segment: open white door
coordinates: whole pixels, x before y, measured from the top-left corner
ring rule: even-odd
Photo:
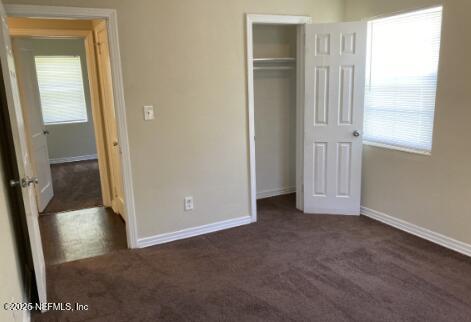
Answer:
[[[8,107],[12,128],[12,134],[14,142],[17,162],[20,178],[17,182],[12,182],[13,186],[20,186],[22,190],[22,195],[25,209],[28,232],[30,241],[37,288],[40,302],[43,303],[47,302],[46,289],[46,277],[45,264],[38,222],[38,211],[35,198],[35,192],[33,187],[35,180],[32,169],[29,155],[21,106],[13,56],[6,15],[2,2],[0,0],[0,17],[1,21],[0,36],[0,59],[5,86]]]
[[[34,174],[38,179],[38,183],[35,187],[37,201],[39,212],[43,212],[53,196],[53,189],[51,171],[49,160],[49,156],[46,136],[48,133],[44,124],[41,108],[41,104],[36,72],[34,58],[32,48],[32,43],[27,39],[18,38],[13,41],[14,54],[18,81],[20,86],[21,102],[25,124],[26,132],[28,136],[29,152]]]
[[[367,22],[354,22],[352,23],[339,23],[306,25],[305,46],[305,127],[304,150],[304,212],[324,214],[345,214],[358,215],[360,211],[362,140],[367,29]]]

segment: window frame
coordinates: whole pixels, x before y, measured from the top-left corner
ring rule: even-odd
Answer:
[[[371,35],[372,25],[373,22],[379,20],[393,18],[397,16],[412,14],[422,11],[426,11],[441,10],[442,20],[441,18],[440,35],[440,45],[438,54],[437,75],[437,86],[435,90],[435,97],[434,116],[436,112],[437,103],[438,83],[440,70],[441,47],[443,31],[443,5],[435,5],[427,7],[417,8],[410,10],[396,12],[389,14],[376,16],[367,20],[367,30],[368,36],[366,62],[366,75],[370,74],[371,64],[371,47],[372,39]],[[433,138],[435,130],[435,116],[432,125],[432,143],[430,150],[426,150],[406,147],[390,144],[372,141],[364,139],[362,143],[367,146],[389,150],[397,151],[425,156],[431,156],[433,148]],[[365,84],[365,99],[366,97],[366,91],[367,81]],[[366,99],[365,101],[364,109],[366,110]]]
[[[83,70],[83,63],[81,55],[72,54],[70,55],[35,55],[34,60],[36,76],[38,80],[38,90],[40,98],[41,104],[41,112],[44,126],[53,126],[75,124],[82,124],[89,123],[90,121],[86,91],[86,87]],[[73,120],[50,122],[45,122],[44,112],[43,105],[42,107],[41,90],[39,85],[39,81],[38,70],[36,64],[36,57],[44,58],[55,57],[72,57],[77,58],[80,66],[80,75],[82,82],[83,97],[84,107],[84,112],[85,119],[77,120]]]
[[[388,144],[370,141],[364,140],[363,145],[390,150],[392,150],[409,153],[416,154],[424,156],[430,156],[432,155],[431,151],[428,151],[416,149],[397,146]]]

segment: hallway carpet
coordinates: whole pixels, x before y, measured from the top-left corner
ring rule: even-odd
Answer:
[[[81,312],[51,312],[34,315],[33,321],[287,321],[469,321],[471,317],[471,259],[364,217],[304,215],[295,210],[294,196],[290,195],[259,201],[259,223],[158,246],[137,250],[125,250],[99,257],[47,267],[49,302],[76,302],[89,305],[89,310]]]
[[[97,160],[84,161],[56,164],[51,165],[51,170],[53,182],[54,197],[42,213],[54,213],[88,208],[97,207],[102,205],[102,200],[98,162]]]

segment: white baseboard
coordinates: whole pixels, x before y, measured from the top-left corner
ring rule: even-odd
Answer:
[[[296,188],[295,186],[293,187],[288,187],[270,190],[268,190],[257,192],[257,199],[262,199],[276,196],[288,194],[296,192]]]
[[[187,238],[214,232],[239,226],[249,224],[251,223],[251,216],[245,216],[241,217],[213,223],[195,227],[185,229],[173,232],[161,234],[153,236],[138,239],[138,247],[141,248],[147,247]]]
[[[454,239],[408,222],[374,210],[365,207],[361,207],[361,214],[373,219],[394,227],[442,246],[468,256],[471,256],[471,245]]]
[[[65,163],[81,161],[92,160],[97,160],[97,154],[93,154],[91,155],[78,156],[72,157],[58,158],[50,159],[49,162],[50,164],[54,164]]]

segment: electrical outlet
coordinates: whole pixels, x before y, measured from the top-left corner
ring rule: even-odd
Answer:
[[[193,197],[191,196],[189,196],[184,198],[184,210],[186,211],[190,211],[194,209]]]

